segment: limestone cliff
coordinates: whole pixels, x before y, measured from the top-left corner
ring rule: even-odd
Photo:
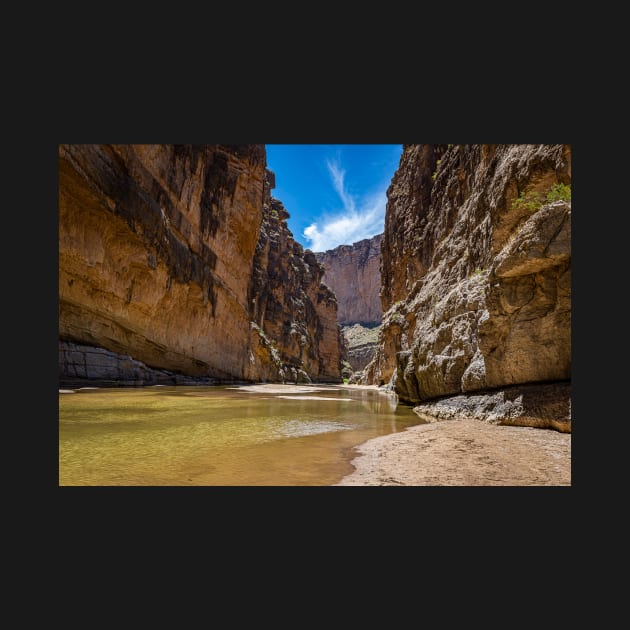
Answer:
[[[380,295],[381,281],[380,274],[382,233],[369,239],[365,239],[349,245],[343,245],[328,251],[315,253],[317,260],[324,268],[323,282],[331,288],[337,297],[338,307],[338,320],[341,325],[349,325],[357,323],[372,325],[380,324],[382,316]]]
[[[363,370],[373,357],[376,346],[377,327],[381,324],[382,315],[380,294],[381,282],[380,274],[382,233],[369,239],[365,239],[349,245],[342,245],[328,251],[314,253],[324,270],[323,282],[334,291],[338,304],[338,320],[342,328],[342,334],[347,348],[346,352],[347,360],[353,372]],[[353,382],[361,377],[357,374],[353,374]]]
[[[322,281],[323,271],[314,254],[295,241],[286,221],[290,216],[281,201],[270,196],[276,180],[269,170],[265,184],[262,227],[254,261],[254,279],[251,289],[251,301],[253,310],[251,367],[256,379],[296,382],[325,381],[341,382],[341,361],[344,355],[337,318],[337,301],[334,294]]]
[[[252,342],[254,260],[262,233],[266,155],[264,145],[59,145],[59,288],[60,384],[93,381],[105,383],[143,384],[160,381],[182,382],[182,377],[220,381],[245,379],[259,380]],[[338,331],[314,316],[305,325],[311,333],[317,359],[316,379],[338,371]],[[318,314],[330,315],[324,308]],[[308,287],[315,300],[319,297]]]
[[[455,409],[466,409],[469,415],[503,423],[548,427],[570,432],[571,324],[571,153],[569,145],[405,145],[398,169],[389,188],[382,252],[382,302],[384,317],[376,355],[367,368],[365,382],[392,385],[402,401],[418,404],[418,412],[444,418]]]

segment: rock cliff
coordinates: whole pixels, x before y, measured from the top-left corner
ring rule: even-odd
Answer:
[[[256,380],[272,375],[257,372],[257,344],[252,343],[252,321],[257,310],[252,289],[259,277],[253,266],[262,234],[266,155],[264,145],[59,145],[59,288],[60,384],[86,381],[133,384],[169,380],[180,382],[183,377],[213,381]],[[330,315],[337,307],[331,303],[309,314],[308,322],[302,322],[315,346],[304,350],[318,357],[314,362],[303,362],[317,379],[338,377],[339,333],[329,325]],[[312,300],[327,301],[310,284],[307,291]],[[287,347],[286,362],[292,362],[294,350],[299,362],[300,352]]]
[[[381,287],[381,279],[380,275],[382,234],[347,245],[343,245],[328,251],[314,253],[324,270],[323,282],[334,291],[338,304],[338,320],[342,327],[342,334],[347,348],[346,357],[352,371],[360,371],[372,360],[376,346],[376,332],[382,318],[380,291]],[[354,380],[360,378],[355,373]]]
[[[323,282],[331,288],[337,297],[338,305],[338,320],[341,325],[349,325],[357,323],[372,325],[380,324],[382,316],[380,295],[381,281],[380,274],[382,233],[369,239],[365,239],[350,245],[343,245],[328,251],[315,253],[317,260],[324,268]]]
[[[375,353],[380,325],[368,327],[358,323],[351,325],[343,326],[342,331],[347,347],[347,360],[353,372],[360,372],[367,366],[372,359]],[[360,375],[354,373],[352,382],[358,382]]]
[[[334,294],[322,281],[323,271],[314,254],[295,241],[286,223],[290,215],[281,202],[270,195],[275,183],[274,174],[268,170],[264,191],[263,220],[254,260],[254,274],[250,298],[253,310],[251,338],[252,350],[250,379],[255,380],[279,380],[293,382],[328,381],[340,382],[341,378],[341,361],[344,357],[341,334],[337,321],[337,301]]]
[[[382,252],[382,302],[384,317],[376,355],[366,369],[365,383],[390,384],[402,401],[418,404],[417,412],[446,418],[454,409],[465,409],[468,415],[502,423],[555,428],[570,432],[571,324],[571,154],[570,145],[405,145],[398,169],[389,188]]]

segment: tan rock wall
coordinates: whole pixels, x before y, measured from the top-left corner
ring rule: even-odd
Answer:
[[[382,314],[380,293],[381,283],[380,265],[381,261],[381,242],[384,235],[380,234],[369,239],[365,239],[349,245],[343,245],[328,251],[315,253],[318,262],[324,266],[323,282],[332,289],[336,296],[338,304],[338,322],[343,325],[358,323],[367,324],[377,324],[381,322]]]
[[[59,145],[59,300],[60,378],[68,382],[78,379],[99,380],[105,383],[183,382],[178,375],[219,380],[340,380],[341,336],[336,320],[337,304],[332,292],[321,283],[322,270],[311,252],[304,252],[286,225],[288,214],[279,201],[271,201],[264,145]]]
[[[571,201],[547,202],[546,195],[555,184],[571,185],[571,153],[569,145],[405,145],[401,163],[389,189],[385,232],[382,249],[383,306],[386,310],[376,356],[366,369],[368,383],[391,383],[403,401],[417,403],[441,397],[528,383],[570,380],[571,369]],[[517,198],[532,199],[538,195],[538,203],[520,203]]]
[[[59,145],[59,333],[62,340],[95,346],[133,357],[151,367],[222,378],[243,378],[248,363],[250,334],[248,294],[254,253],[262,217],[265,152],[263,145],[236,146],[148,145]]]

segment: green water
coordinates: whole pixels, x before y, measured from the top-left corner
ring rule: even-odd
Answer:
[[[422,421],[409,407],[396,403],[395,398],[377,390],[335,386],[274,386],[284,391],[272,393],[268,385],[237,387],[168,387],[81,389],[59,394],[59,485],[102,486],[174,486],[332,485],[354,469],[350,461],[356,454],[353,447],[373,437],[403,430]]]

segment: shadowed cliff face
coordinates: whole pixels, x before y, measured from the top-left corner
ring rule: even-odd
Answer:
[[[173,373],[220,380],[261,378],[253,368],[252,337],[254,262],[262,226],[266,162],[265,145],[59,145],[59,302],[60,380],[101,379],[105,373],[109,384],[117,380],[139,384]],[[313,335],[317,349],[317,377],[338,370],[338,358],[329,346],[339,335],[313,316],[305,326],[324,330]],[[94,352],[96,347],[108,352]]]
[[[537,382],[541,393],[548,383],[571,380],[571,200],[553,200],[559,184],[571,185],[570,150],[569,145],[405,145],[398,170],[389,189],[382,257],[382,302],[385,313],[376,356],[366,370],[366,383],[390,383],[403,401],[422,404],[418,407],[429,414],[432,399],[516,387]],[[554,388],[560,395],[541,395],[538,411],[529,388],[527,406],[513,406],[499,420],[504,423],[525,424],[570,430],[570,402],[566,388]],[[527,414],[513,410],[528,408]]]
[[[290,215],[279,200],[270,196],[275,183],[273,174],[268,170],[263,207],[263,222],[255,256],[253,281],[251,290],[252,316],[252,371],[258,374],[260,379],[293,382],[325,381],[341,382],[340,363],[344,355],[339,327],[337,323],[337,301],[332,291],[322,283],[323,270],[310,250],[305,250],[294,239],[286,223]]]

